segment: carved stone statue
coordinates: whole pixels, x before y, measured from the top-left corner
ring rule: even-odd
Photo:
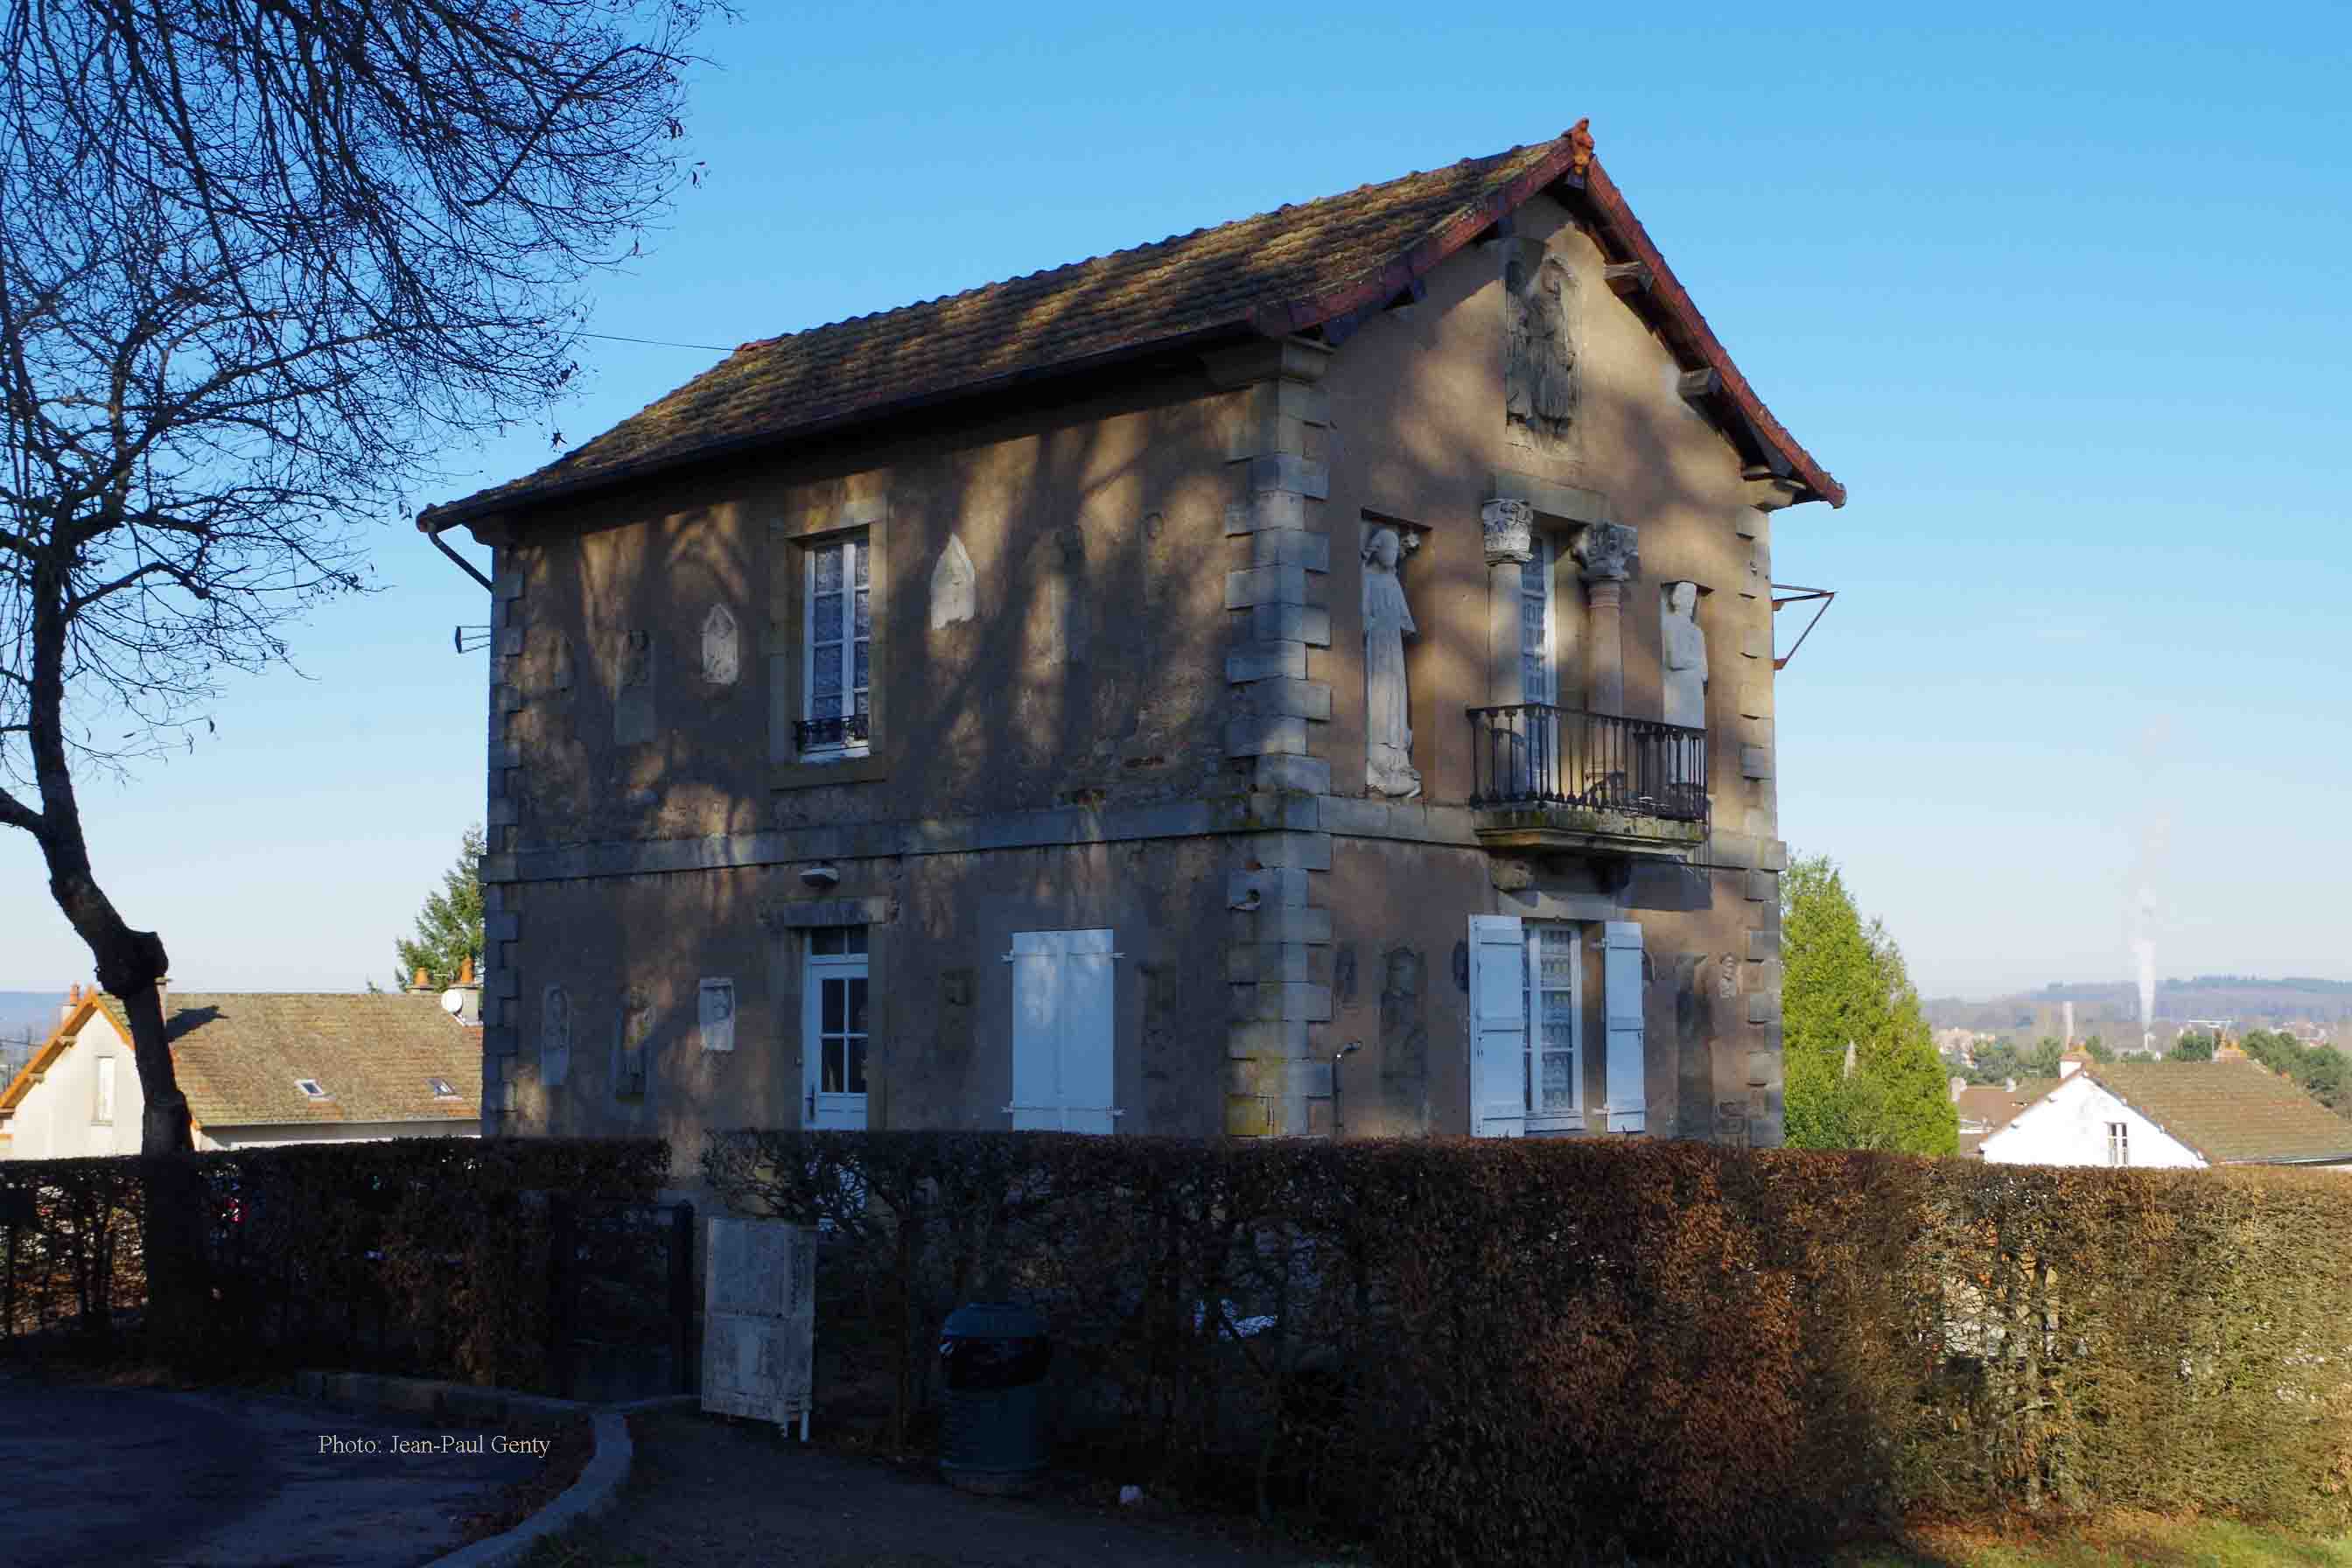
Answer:
[[[1573,281],[1563,261],[1537,245],[1517,245],[1506,268],[1507,348],[1506,353],[1507,422],[1542,437],[1556,438],[1566,435],[1575,412],[1577,380],[1569,308]]]
[[[715,685],[732,685],[737,679],[740,665],[738,623],[724,604],[714,604],[706,617],[701,633],[702,676],[706,682]]]
[[[1382,526],[1373,531],[1365,543],[1362,598],[1366,689],[1367,786],[1372,794],[1398,798],[1418,797],[1423,788],[1421,776],[1412,764],[1407,684],[1402,639],[1417,632],[1396,569],[1403,550],[1396,529]]]
[[[560,1087],[566,1081],[571,1058],[572,1010],[569,996],[561,985],[549,985],[543,990],[540,1041],[541,1082],[548,1087]]]
[[[1708,673],[1705,636],[1696,620],[1696,585],[1685,580],[1668,585],[1663,605],[1663,718],[1667,724],[1699,730],[1706,728],[1706,689]],[[1696,745],[1671,739],[1667,743],[1667,782],[1679,785],[1701,785]]]
[[[1696,585],[1688,582],[1676,582],[1668,587],[1664,604],[1663,639],[1665,671],[1662,718],[1668,723],[1700,730],[1706,727],[1705,694],[1708,673],[1705,634],[1696,622]]]
[[[931,578],[929,626],[934,630],[972,619],[975,613],[976,574],[972,563],[961,539],[951,533],[934,568]]]

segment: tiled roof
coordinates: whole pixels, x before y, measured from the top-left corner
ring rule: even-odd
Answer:
[[[687,463],[1017,383],[1214,340],[1307,332],[1385,303],[1538,192],[1558,184],[1574,193],[1609,258],[1642,264],[1648,284],[1628,295],[1688,369],[1713,368],[1719,386],[1708,398],[1725,418],[1739,421],[1770,464],[1834,505],[1845,492],[1772,417],[1722,348],[1595,159],[1581,124],[1563,136],[928,301],[743,344],[721,363],[534,474],[422,513],[418,525],[427,531],[659,472]]]
[[[2292,1082],[2249,1060],[2203,1063],[2106,1063],[2084,1070],[2100,1084],[2213,1164],[2352,1158],[2352,1121],[2329,1110]]]
[[[482,1032],[466,1027],[444,1011],[434,995],[413,994],[173,994],[167,1028],[179,1080],[195,1122],[205,1127],[264,1124],[478,1120]],[[299,1079],[314,1079],[328,1096],[313,1100],[296,1086]],[[455,1098],[436,1098],[430,1081],[438,1077],[457,1090]]]
[[[2058,1079],[2019,1079],[2013,1090],[1998,1084],[1969,1086],[1961,1091],[1957,1103],[1961,1119],[1984,1122],[1988,1132],[1997,1130],[2027,1106],[2031,1105],[2057,1087]]]

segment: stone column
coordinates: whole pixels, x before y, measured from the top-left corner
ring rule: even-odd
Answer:
[[[1588,706],[1595,714],[1623,715],[1622,605],[1625,584],[1639,575],[1638,531],[1632,526],[1601,521],[1588,525],[1578,537],[1572,549],[1580,563],[1591,612],[1588,640]]]
[[[1210,354],[1206,366],[1216,385],[1231,394],[1233,435],[1227,456],[1236,495],[1225,510],[1224,533],[1248,552],[1226,573],[1225,604],[1234,622],[1225,666],[1230,692],[1225,753],[1250,767],[1249,816],[1266,829],[1234,839],[1242,865],[1228,875],[1226,1131],[1251,1137],[1329,1133],[1332,1123],[1332,1072],[1323,1028],[1331,1016],[1332,911],[1321,902],[1318,878],[1331,869],[1331,835],[1318,830],[1318,800],[1333,787],[1328,755],[1315,755],[1333,710],[1330,683],[1309,678],[1309,651],[1330,647],[1328,496],[1329,398],[1318,384],[1331,350],[1298,338]]]
[[[1518,705],[1526,700],[1522,651],[1522,569],[1532,558],[1534,510],[1527,500],[1508,498],[1486,501],[1481,512],[1485,553],[1490,574],[1488,705],[1500,706]]]

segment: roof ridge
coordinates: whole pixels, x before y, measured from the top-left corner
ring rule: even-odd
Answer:
[[[1347,190],[1198,226],[1190,230],[1097,253],[1070,261],[879,310],[852,315],[741,342],[730,354],[739,354],[836,328],[884,320],[905,313],[982,296],[1019,284],[1068,274],[1190,241],[1218,231],[1322,206],[1334,206],[1369,193],[1482,163],[1499,164],[1537,145],[1550,145],[1557,138],[1539,143],[1520,143],[1497,153],[1464,157],[1429,170],[1414,170],[1383,180],[1367,181]]]
[[[1750,461],[1760,456],[1799,497],[1843,504],[1844,492],[1771,415],[1711,331],[1593,155],[1588,121],[1556,137],[1465,157],[971,287],[742,342],[721,360],[530,473],[420,512],[416,523],[426,533],[785,442],[1143,358],[1359,324],[1558,180],[1570,184],[1605,255],[1640,263],[1654,284],[1629,302],[1685,364],[1714,373],[1706,413]]]

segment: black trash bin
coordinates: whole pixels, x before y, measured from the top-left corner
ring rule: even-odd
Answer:
[[[1035,1310],[1017,1303],[973,1303],[956,1309],[943,1324],[940,1351],[945,1400],[941,1462],[944,1479],[965,1490],[1000,1494],[1023,1490],[1034,1482],[1045,1466],[1042,1384],[1052,1354],[1045,1321]]]

